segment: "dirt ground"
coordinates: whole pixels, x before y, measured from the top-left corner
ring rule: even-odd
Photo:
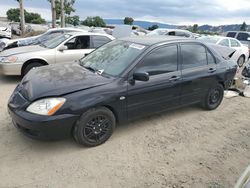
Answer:
[[[6,107],[7,101],[15,86],[21,79],[17,77],[0,77],[0,188],[14,187],[21,188],[57,188],[77,187],[92,188],[99,187],[130,188],[134,187],[143,188],[157,188],[164,187],[179,188],[183,187],[202,188],[229,188],[233,186],[240,175],[250,163],[250,127],[249,123],[250,113],[250,99],[241,97],[230,99],[225,99],[220,107],[214,111],[205,111],[196,106],[189,107],[146,118],[118,127],[110,140],[103,145],[93,148],[86,148],[76,145],[72,139],[54,142],[41,142],[27,138],[17,131],[13,126]]]

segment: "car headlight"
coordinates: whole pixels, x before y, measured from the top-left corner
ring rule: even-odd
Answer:
[[[3,57],[2,62],[7,63],[15,63],[16,62],[18,58],[15,56],[9,56],[4,58]]]
[[[34,102],[31,105],[30,104],[26,110],[31,113],[37,114],[39,115],[43,115],[50,116],[57,112],[63,105],[65,103],[66,99],[64,98],[48,98],[44,99],[38,100]]]

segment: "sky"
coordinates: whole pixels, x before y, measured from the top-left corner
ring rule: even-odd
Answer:
[[[242,24],[244,20],[248,24],[250,24],[250,0],[173,0],[102,0],[76,0],[74,7],[76,8],[76,12],[71,15],[79,15],[82,20],[89,16],[100,16],[103,18],[123,18],[127,16],[132,17],[136,20],[149,21],[181,25],[189,25],[198,24],[200,25],[207,24],[216,26],[230,24]],[[51,20],[50,3],[46,0],[24,0],[25,10],[38,13],[47,20]],[[20,5],[14,0],[0,0],[0,16],[6,16],[6,11],[11,8],[16,8]]]

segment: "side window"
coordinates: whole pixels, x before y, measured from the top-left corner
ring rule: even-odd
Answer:
[[[74,38],[73,38],[65,44],[68,48],[68,49],[72,50],[81,49],[89,49],[90,47],[90,37],[88,36],[79,36]]]
[[[231,46],[232,47],[240,47],[241,46],[239,42],[235,40],[231,39],[230,38]]]
[[[229,32],[227,35],[227,37],[235,38],[236,34],[236,32]]]
[[[219,44],[219,45],[229,47],[229,40],[228,39],[224,39],[220,41]]]
[[[174,36],[176,36],[176,32],[175,31],[171,31],[170,33],[169,31],[167,35]]]
[[[142,64],[141,63],[137,69],[137,70],[141,71],[145,71],[149,73],[149,75],[155,75],[167,73],[177,71],[178,67],[178,54],[177,45],[170,45],[172,46],[167,46],[159,48],[154,50],[144,58]]]
[[[237,37],[238,40],[248,41],[246,40],[250,37],[248,33],[239,33]]]
[[[71,39],[64,45],[67,46],[69,50],[74,49],[74,45],[76,40],[76,37],[75,37]]]
[[[93,48],[97,48],[111,41],[108,37],[102,36],[92,36]]]
[[[215,58],[214,57],[211,53],[211,51],[210,53],[207,49],[207,58],[208,64],[215,64],[216,62]]]
[[[182,69],[186,69],[196,67],[207,65],[207,56],[205,47],[201,46],[203,45],[195,44],[183,44],[181,45],[182,61]]]

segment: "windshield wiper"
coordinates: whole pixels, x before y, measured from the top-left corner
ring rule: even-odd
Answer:
[[[46,48],[48,47],[42,43],[38,46],[40,46]]]
[[[89,66],[83,66],[84,68],[90,70],[90,71],[95,73],[96,71],[97,70]]]

